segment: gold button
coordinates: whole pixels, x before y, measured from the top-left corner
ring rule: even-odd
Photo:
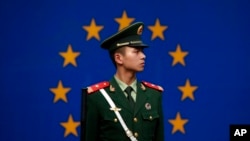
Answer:
[[[137,118],[132,119],[135,121],[133,122],[137,122],[138,121]]]
[[[149,119],[152,120],[154,118],[151,116],[149,116]]]
[[[114,122],[117,122],[118,121],[117,118],[114,118]]]
[[[135,137],[138,137],[139,135],[136,131],[134,134]]]

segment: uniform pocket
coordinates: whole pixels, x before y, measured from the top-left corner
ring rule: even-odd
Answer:
[[[152,111],[150,112],[142,113],[142,117],[143,121],[142,125],[143,129],[142,128],[143,133],[143,137],[146,139],[153,139],[155,132],[158,132],[156,131],[155,130],[158,122],[159,116],[158,112],[154,111]]]
[[[105,113],[107,114],[103,115],[103,117],[101,121],[100,122],[100,131],[101,135],[99,136],[106,137],[112,135],[114,135],[118,132],[116,131],[121,132],[123,131],[121,130],[122,128],[117,118],[114,113]]]

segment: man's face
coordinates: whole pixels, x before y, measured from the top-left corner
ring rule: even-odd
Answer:
[[[143,48],[126,47],[123,48],[125,48],[124,53],[121,58],[121,62],[122,62],[124,68],[127,70],[138,72],[142,71],[144,70],[145,60],[146,57],[144,53],[143,52]]]

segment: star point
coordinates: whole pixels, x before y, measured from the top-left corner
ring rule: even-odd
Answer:
[[[176,65],[178,63],[182,64],[184,67],[186,65],[184,59],[188,54],[188,52],[183,51],[182,52],[181,47],[179,43],[176,48],[176,51],[170,52],[169,51],[169,55],[173,57],[173,59],[172,66]]]
[[[74,52],[71,45],[69,44],[66,52],[59,52],[59,56],[60,55],[64,58],[64,62],[63,67],[68,66],[66,65],[71,64],[76,67],[77,66],[76,59],[80,54],[80,52]]]
[[[71,88],[67,88],[63,86],[63,84],[61,80],[59,80],[57,88],[50,88],[50,91],[55,95],[54,98],[53,102],[55,103],[59,101],[60,100],[62,100],[67,103],[67,96],[66,98],[67,93],[71,90]]]
[[[93,17],[89,26],[82,26],[82,28],[88,32],[88,34],[86,40],[90,40],[92,38],[96,38],[99,42],[100,40],[99,32],[104,28],[104,26],[100,26],[96,25],[95,19]]]
[[[62,122],[59,124],[65,128],[64,137],[66,137],[70,134],[72,134],[76,136],[78,136],[77,129],[78,126],[80,126],[80,122],[78,122],[74,121],[74,120],[71,114],[70,114],[68,118],[68,121],[66,122]]]
[[[184,100],[187,98],[189,98],[194,101],[194,91],[196,91],[198,87],[197,86],[193,86],[190,84],[190,80],[188,79],[187,78],[185,85],[186,86],[179,86],[178,89],[182,92],[182,96],[181,100],[183,101]]]
[[[175,132],[179,131],[184,134],[185,134],[185,131],[184,126],[188,121],[188,119],[182,119],[179,111],[176,115],[176,117],[177,118],[168,120],[171,125],[172,123],[173,128],[172,129],[172,134],[177,133]]]
[[[119,30],[120,30],[130,25],[135,19],[136,18],[129,18],[127,15],[126,11],[124,10],[121,18],[115,18],[115,20],[118,24],[119,22]]]
[[[167,26],[161,25],[160,22],[159,18],[157,18],[155,24],[156,25],[150,26],[147,27],[152,31],[152,35],[151,40],[153,40],[158,37],[162,40],[164,40],[164,36],[163,32],[169,27]]]

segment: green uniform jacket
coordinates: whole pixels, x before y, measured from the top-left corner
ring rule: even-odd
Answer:
[[[163,122],[162,100],[162,96],[161,91],[149,87],[143,83],[137,82],[137,93],[135,109],[133,111],[126,97],[117,83],[114,78],[110,80],[110,86],[104,88],[111,98],[117,107],[121,109],[120,113],[124,121],[129,129],[131,130],[138,141],[164,141]],[[85,141],[131,141],[126,135],[124,130],[118,120],[114,112],[110,110],[110,106],[99,90],[92,93],[88,94],[86,101],[85,124],[84,135],[85,133]]]

